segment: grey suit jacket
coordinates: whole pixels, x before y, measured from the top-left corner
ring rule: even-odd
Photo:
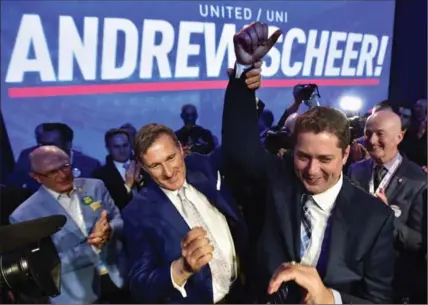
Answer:
[[[119,212],[102,181],[97,179],[77,178],[74,182],[81,204],[81,209],[89,236],[103,209],[107,211],[112,233],[110,240],[104,247],[100,253],[96,254],[87,242],[87,238],[65,210],[43,186],[15,210],[10,217],[10,223],[19,222],[57,214],[67,216],[67,221],[64,227],[52,236],[52,240],[58,252],[62,264],[61,285],[61,292],[59,296],[51,299],[51,303],[70,304],[92,303],[100,296],[95,276],[97,267],[101,261],[106,266],[111,280],[119,287],[124,287],[126,275],[126,259],[121,240],[123,221]]]
[[[412,252],[417,252],[425,254],[424,243],[426,231],[424,228],[427,222],[427,176],[418,165],[404,157],[400,166],[399,166],[386,189],[386,195],[389,205],[397,205],[401,210],[401,215],[395,218],[395,233],[398,249],[401,249]],[[373,160],[369,159],[352,164],[349,168],[348,173],[350,179],[365,190],[369,192],[369,182],[372,178]]]

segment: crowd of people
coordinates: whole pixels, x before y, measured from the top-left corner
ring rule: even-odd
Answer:
[[[52,237],[62,263],[60,296],[32,302],[73,303],[292,303],[331,304],[354,303],[427,303],[427,154],[427,99],[416,100],[412,109],[395,108],[387,101],[380,102],[355,124],[340,110],[306,102],[297,86],[293,94],[294,102],[282,114],[276,125],[273,114],[255,94],[262,86],[261,61],[281,34],[278,30],[268,38],[267,25],[256,22],[234,35],[234,44],[237,63],[229,72],[229,83],[225,92],[221,144],[209,130],[197,125],[198,114],[195,106],[189,104],[182,107],[183,127],[175,132],[166,126],[154,123],[144,125],[138,130],[129,123],[105,133],[105,145],[108,153],[103,163],[73,149],[73,129],[62,123],[43,123],[35,129],[36,145],[22,151],[1,195],[7,194],[9,207],[2,206],[2,225],[58,214],[67,216],[66,226]],[[297,111],[305,102],[308,109],[300,115]]]

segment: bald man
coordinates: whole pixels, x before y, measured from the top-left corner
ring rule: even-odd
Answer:
[[[102,181],[94,179],[80,178],[73,179],[69,156],[62,150],[55,146],[40,146],[30,153],[31,171],[30,176],[42,185],[39,190],[18,207],[9,218],[11,223],[20,222],[43,217],[60,214],[66,216],[67,221],[63,229],[53,235],[52,240],[58,252],[62,264],[61,285],[61,295],[50,299],[52,303],[73,304],[78,304],[110,302],[114,301],[112,295],[120,295],[122,291],[119,288],[124,286],[124,278],[126,274],[126,260],[120,239],[123,226],[123,222],[118,209],[115,205]]]
[[[417,296],[421,291],[415,291],[416,287],[420,284],[420,280],[413,280],[418,272],[425,271],[423,278],[425,279],[424,292],[426,303],[426,262],[423,258],[426,252],[426,236],[427,186],[426,175],[419,166],[400,154],[398,147],[403,138],[400,117],[391,111],[383,110],[375,113],[367,119],[365,130],[365,140],[370,159],[352,164],[349,169],[349,177],[367,191],[380,198],[384,203],[390,207],[395,216],[395,227],[396,249],[399,253],[399,257],[395,279],[397,296],[397,301],[402,302],[405,298],[416,299],[420,302]]]

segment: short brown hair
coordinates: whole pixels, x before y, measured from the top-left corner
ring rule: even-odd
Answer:
[[[332,108],[319,106],[309,110],[304,113],[297,118],[294,131],[294,140],[296,141],[299,133],[310,132],[317,134],[324,132],[327,132],[335,135],[338,139],[338,146],[344,152],[350,143],[350,126],[348,120],[344,114],[344,113],[339,110]]]
[[[175,142],[178,147],[180,144],[174,131],[170,128],[164,125],[155,123],[150,123],[140,128],[136,135],[135,140],[135,153],[138,159],[142,153],[144,155],[151,146],[160,136],[165,135],[169,136]]]

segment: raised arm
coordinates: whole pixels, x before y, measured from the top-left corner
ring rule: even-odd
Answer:
[[[256,102],[254,92],[246,87],[244,75],[237,80],[233,75],[228,86],[226,92],[223,114],[222,137],[222,145],[224,160],[227,164],[244,171],[246,175],[250,175],[255,178],[262,176],[265,169],[264,162],[266,153],[262,147],[259,136]]]
[[[280,31],[275,32],[271,37],[268,37],[268,29],[267,25],[260,23],[254,23],[239,32],[234,36],[234,43],[237,62],[234,72],[232,74],[226,91],[223,115],[222,136],[222,146],[224,159],[225,163],[238,169],[256,179],[264,175],[266,168],[266,162],[267,154],[262,147],[259,136],[257,104],[254,91],[246,85],[250,78],[260,75],[261,60],[268,52],[278,39],[281,33]],[[253,67],[249,69],[245,70],[246,67]]]

